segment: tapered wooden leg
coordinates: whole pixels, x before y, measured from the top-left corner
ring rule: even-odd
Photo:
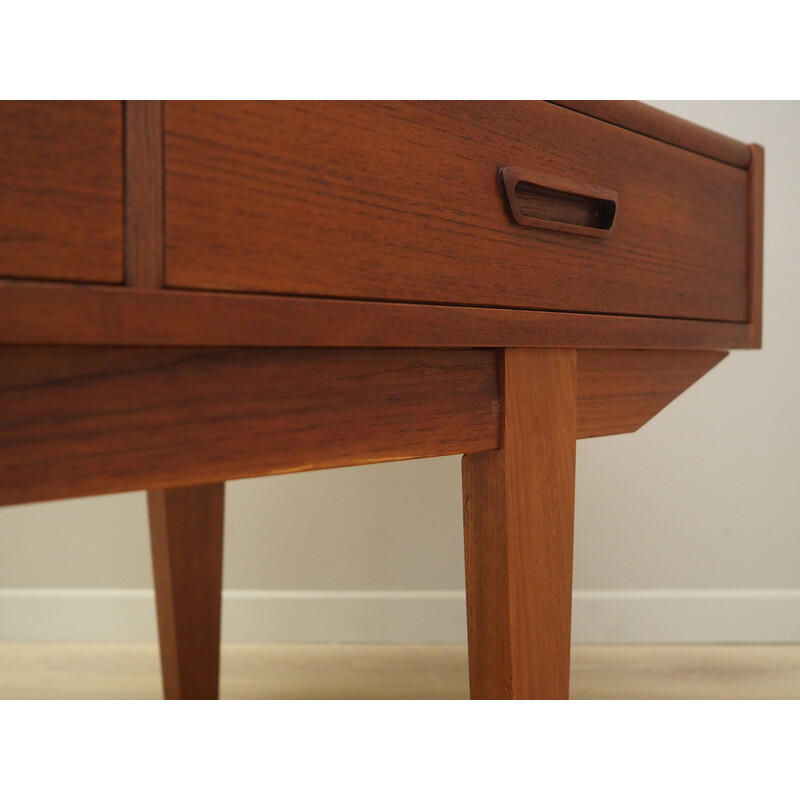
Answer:
[[[148,501],[164,692],[165,699],[217,699],[219,691],[219,672],[224,495],[224,482],[190,487],[148,491]]]
[[[463,477],[470,686],[472,699],[567,699],[569,674],[576,430],[576,354],[574,350],[508,349],[502,351],[503,432],[501,449],[466,455],[463,460]]]

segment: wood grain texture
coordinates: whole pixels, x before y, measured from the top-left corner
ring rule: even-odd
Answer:
[[[578,352],[578,438],[585,438],[636,431],[673,400],[723,359],[728,353],[710,351],[644,351],[583,350]]]
[[[750,347],[750,327],[743,323],[721,323],[663,319],[380,302],[333,300],[202,292],[135,290],[0,281],[0,344],[51,345],[275,346],[280,347],[527,347],[733,349]]]
[[[0,505],[147,488],[185,486],[274,473],[484,450],[498,446],[497,365],[493,351],[198,349],[192,348],[11,348],[0,350]]]
[[[222,650],[221,696],[227,700],[377,699],[386,700],[464,700],[469,696],[466,646],[457,644],[322,644],[224,643]],[[727,699],[800,700],[800,645],[577,645],[572,648],[570,692],[571,699],[646,700]],[[0,643],[0,699],[156,700],[160,695],[157,674],[158,655],[154,643],[4,641]],[[653,775],[652,788],[663,785],[659,775]]]
[[[666,112],[636,101],[584,101],[550,101],[559,105],[626,129],[717,160],[746,170],[750,162],[750,151],[746,144]]]
[[[494,351],[289,349],[91,348],[8,348],[0,353],[0,504],[183,484],[385,460],[453,454],[492,448],[500,443],[499,390]],[[578,353],[578,437],[634,431],[721,359],[724,353],[683,351],[594,351]]]
[[[514,167],[502,167],[500,174],[510,212],[517,223],[523,225],[561,231],[578,235],[607,236],[611,234],[615,214],[619,199],[617,193],[600,187],[592,187],[567,180],[554,178]]]
[[[762,343],[763,266],[764,187],[764,148],[758,145],[751,145],[752,156],[749,173],[748,256],[749,271],[748,296],[749,300],[748,317],[751,335],[749,347],[760,348]]]
[[[23,278],[106,283],[122,283],[122,230],[123,226],[122,179],[122,104],[118,102],[93,102],[2,101],[0,105],[0,275]]]
[[[126,101],[125,106],[125,153],[126,255],[125,283],[132,286],[157,288],[163,285],[164,257],[163,113],[163,101]]]
[[[164,693],[165,699],[218,699],[219,686],[224,498],[224,483],[148,491],[148,505]]]
[[[576,353],[569,350],[514,349],[503,352],[503,447],[495,451],[466,455],[463,460],[464,519],[470,679],[470,692],[473,699],[567,699],[569,686],[569,670],[576,430]]]
[[[165,109],[167,284],[172,287],[589,312],[746,322],[747,172],[548,103],[514,102],[333,103],[329,102],[167,102]],[[613,234],[603,239],[516,226],[508,215],[498,181],[498,169],[505,165],[610,190],[620,195]]]

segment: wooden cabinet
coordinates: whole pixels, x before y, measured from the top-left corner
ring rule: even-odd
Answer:
[[[728,349],[760,347],[763,152],[634,103],[186,103],[135,101],[120,103],[7,103],[0,111],[0,504],[119,491],[148,489],[165,691],[170,698],[217,696],[224,481],[240,477],[456,453],[465,454],[463,478],[471,682],[473,697],[565,697],[568,691],[575,439],[635,430],[722,359]]]
[[[123,280],[123,108],[122,102],[82,102],[0,102],[0,277],[120,284]]]
[[[546,102],[294,103],[254,102],[167,102],[165,109],[166,227],[166,284],[172,287],[283,294],[732,321],[746,321],[748,174],[744,169]],[[520,181],[506,187],[498,175],[501,167],[517,169]],[[532,225],[518,223],[508,206],[520,206]]]

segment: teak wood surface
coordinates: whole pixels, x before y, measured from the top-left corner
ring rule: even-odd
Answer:
[[[121,283],[123,271],[123,172],[121,155],[123,106],[121,102],[37,102],[0,102],[0,276],[100,283]]]
[[[497,448],[501,441],[502,390],[495,350],[286,349],[282,348],[73,348],[0,348],[0,505],[150,488],[217,482],[232,479],[392,460],[459,454]],[[577,438],[629,432],[636,430],[726,355],[715,351],[578,350]]]
[[[764,152],[635,103],[176,103],[0,103],[0,504],[148,488],[165,696],[214,697],[217,691],[224,482],[233,478],[463,452],[471,678],[473,697],[565,697],[567,693],[575,439],[634,431],[735,348],[760,347]],[[522,200],[523,225],[515,222],[499,178],[501,166],[538,179],[552,193]],[[592,218],[607,211],[585,197],[615,202],[613,224]]]
[[[148,505],[164,691],[165,699],[217,699],[219,691],[219,680],[224,502],[224,483],[148,491]]]
[[[757,330],[753,324],[710,322],[627,316],[388,302],[378,302],[193,291],[89,287],[0,280],[0,343],[20,345],[114,345],[242,347],[523,347],[536,346],[605,349],[735,349],[755,346]]]
[[[576,353],[569,349],[507,349],[501,364],[504,410],[501,448],[463,457],[465,561],[471,698],[476,699],[568,699],[569,673],[577,397]]]
[[[548,103],[309,103],[169,102],[165,104],[166,284],[171,287],[430,303],[561,310],[736,322],[746,322],[747,227],[730,227],[727,220],[747,218],[747,172]],[[521,226],[510,219],[498,176],[500,167],[512,167],[592,187],[618,197],[613,236],[598,238]]]
[[[665,143],[685,149],[747,170],[751,162],[751,154],[748,146],[733,139],[640,102],[630,101],[553,101],[557,104]]]
[[[158,288],[163,285],[164,262],[163,105],[160,101],[141,101],[125,104],[125,197],[126,212],[125,263],[125,283],[131,287]]]
[[[497,446],[499,409],[495,352],[486,350],[436,350],[115,348],[9,348],[0,352],[0,504],[5,504],[148,488],[200,484],[276,473],[469,452]]]

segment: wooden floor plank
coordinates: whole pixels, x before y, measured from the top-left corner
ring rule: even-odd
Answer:
[[[294,698],[341,699],[369,698],[420,699],[466,699],[469,694],[466,645],[437,645],[225,644],[222,649],[221,695],[223,699]],[[800,699],[800,645],[577,645],[572,650],[571,699]],[[72,698],[83,699],[159,699],[161,695],[157,644],[0,642],[0,699]]]

